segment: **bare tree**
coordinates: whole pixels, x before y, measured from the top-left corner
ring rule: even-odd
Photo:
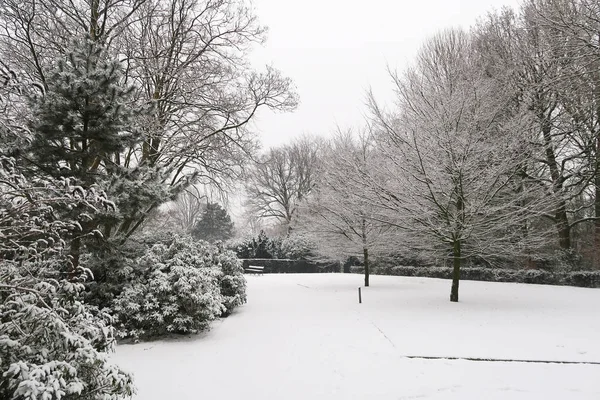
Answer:
[[[475,29],[474,33],[478,51],[486,72],[496,79],[503,76],[504,87],[514,88],[513,109],[514,116],[531,122],[522,130],[531,143],[531,162],[523,168],[522,174],[529,179],[534,179],[548,189],[549,194],[557,199],[556,207],[544,216],[554,224],[558,237],[558,244],[561,249],[569,251],[574,247],[572,230],[590,221],[590,211],[594,206],[593,197],[587,193],[593,192],[594,180],[598,177],[596,163],[591,161],[596,153],[594,138],[598,128],[592,110],[595,77],[590,63],[574,51],[576,39],[560,29],[560,24],[550,18],[570,18],[574,27],[582,16],[578,7],[585,3],[574,0],[531,0],[524,3],[518,13],[507,9],[498,14],[492,14]]]
[[[261,218],[274,219],[283,226],[289,232],[298,213],[298,205],[311,191],[315,184],[315,179],[319,166],[319,146],[320,142],[317,138],[305,137],[289,145],[278,148],[273,148],[265,155],[259,161],[249,173],[247,180],[246,189],[248,200],[246,206]]]
[[[178,195],[175,201],[171,204],[166,212],[170,219],[185,232],[190,233],[199,220],[208,202],[208,198],[206,194],[199,189],[198,186],[190,186]]]
[[[593,230],[593,258],[596,265],[600,259],[600,109],[598,105],[600,99],[600,2],[589,0],[541,0],[534,3],[532,17],[543,30],[553,32],[558,39],[550,42],[555,54],[559,55],[568,62],[568,68],[562,68],[555,84],[558,99],[562,108],[564,129],[573,139],[569,154],[569,163],[577,165],[579,190],[574,192],[570,213],[572,226],[590,222]]]
[[[363,177],[369,175],[369,169],[372,159],[374,145],[373,136],[369,126],[355,134],[351,131],[343,132],[339,130],[324,150],[322,166],[315,188],[302,205],[303,211],[299,229],[310,234],[317,246],[320,253],[328,256],[342,259],[351,255],[361,256],[363,260],[365,286],[369,286],[370,262],[373,253],[380,253],[390,246],[387,234],[391,227],[373,219],[373,207],[367,202]]]
[[[545,209],[540,199],[540,185],[525,183],[519,176],[521,167],[528,159],[527,143],[518,134],[520,121],[512,119],[506,108],[511,94],[503,89],[480,68],[472,50],[472,41],[469,35],[459,30],[449,30],[437,35],[425,44],[418,55],[416,65],[403,75],[393,74],[397,95],[398,110],[390,114],[384,112],[373,99],[371,106],[380,134],[378,138],[380,157],[376,175],[370,180],[372,188],[371,196],[380,210],[379,220],[396,226],[402,233],[403,246],[429,257],[452,260],[453,275],[450,301],[458,301],[461,262],[470,258],[490,259],[527,252],[544,243],[544,237],[525,236],[520,228],[525,220]]]

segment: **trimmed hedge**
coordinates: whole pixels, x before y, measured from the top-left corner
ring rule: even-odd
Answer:
[[[338,262],[324,261],[296,260],[282,259],[243,259],[243,266],[245,269],[248,265],[263,266],[264,268],[264,273],[327,273],[340,272],[341,265]]]
[[[500,282],[526,283],[537,284],[558,285],[594,288],[600,288],[600,271],[549,272],[544,270],[526,269],[517,270],[511,269],[498,269],[475,267],[466,267],[461,269],[461,279],[466,280]],[[424,267],[402,266],[390,267],[386,266],[379,268],[373,268],[370,274],[379,275],[386,275],[416,277],[423,277],[447,279],[452,279],[452,267]],[[353,266],[349,269],[353,273],[364,273],[363,266]]]

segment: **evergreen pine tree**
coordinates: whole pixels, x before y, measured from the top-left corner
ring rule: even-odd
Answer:
[[[110,59],[103,45],[87,37],[73,43],[71,52],[58,61],[47,82],[47,88],[43,96],[33,99],[31,120],[29,126],[33,136],[31,145],[23,152],[31,175],[59,178],[69,178],[71,184],[92,188],[97,187],[111,194],[115,179],[126,180],[132,173],[121,161],[122,153],[142,140],[134,127],[131,88],[125,87],[119,62]],[[105,236],[123,215],[114,213],[96,214],[81,225],[81,231],[73,236],[70,245],[73,263],[77,267],[82,249],[82,238],[103,227]],[[78,211],[73,209],[55,210],[68,216]],[[117,208],[121,208],[117,201]]]
[[[226,210],[216,203],[208,203],[204,212],[201,218],[192,231],[192,235],[197,238],[210,242],[214,242],[220,240],[227,240],[233,236],[234,225]]]
[[[118,172],[120,153],[141,139],[132,127],[133,110],[128,106],[132,89],[123,86],[122,72],[118,62],[109,60],[105,50],[101,44],[87,38],[75,43],[71,52],[60,61],[48,80],[48,87],[45,95],[34,101],[34,116],[29,126],[33,134],[33,141],[28,153],[33,169],[50,176],[74,177],[80,184],[89,185],[97,183],[108,175]]]

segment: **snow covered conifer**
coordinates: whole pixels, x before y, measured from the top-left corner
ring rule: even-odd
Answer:
[[[219,240],[223,241],[231,238],[233,234],[234,225],[227,211],[217,203],[208,203],[200,219],[192,231],[193,236],[212,243]]]
[[[54,177],[61,176],[78,178],[79,183],[90,185],[96,183],[106,175],[112,172],[119,164],[118,160],[122,151],[140,140],[139,136],[133,128],[132,119],[133,112],[129,104],[131,89],[123,86],[121,69],[117,61],[110,61],[102,45],[87,38],[74,42],[72,51],[59,61],[48,82],[48,88],[45,94],[34,101],[34,114],[30,127],[34,134],[33,142],[29,150],[34,168]]]
[[[105,191],[117,205],[119,213],[96,213],[93,218],[81,225],[85,233],[98,229],[107,238],[115,234],[128,232],[134,219],[139,219],[154,205],[171,195],[163,189],[164,174],[154,168],[137,164],[135,156],[136,147],[142,140],[140,125],[144,120],[134,105],[131,88],[125,86],[120,64],[115,60],[111,60],[101,42],[85,37],[74,42],[70,53],[59,59],[47,82],[47,89],[43,95],[33,99],[33,114],[29,125],[34,140],[24,153],[30,175],[71,178],[77,185],[100,188]],[[76,265],[84,249],[85,244],[76,238],[71,243],[71,254]]]

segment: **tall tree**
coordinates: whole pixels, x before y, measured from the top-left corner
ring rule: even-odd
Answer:
[[[285,228],[288,233],[292,230],[294,220],[297,216],[299,203],[310,193],[314,186],[320,161],[319,156],[320,141],[315,138],[305,137],[289,145],[271,149],[268,153],[264,155],[249,173],[246,186],[246,193],[248,198],[247,205],[257,216],[267,219],[274,219]]]
[[[255,136],[247,126],[260,108],[267,108],[285,111],[295,108],[297,100],[290,81],[270,66],[263,73],[250,69],[246,58],[253,44],[264,41],[265,29],[259,24],[251,9],[236,0],[215,1],[205,0],[147,1],[134,15],[137,22],[130,25],[121,40],[131,81],[140,89],[138,93],[140,100],[152,102],[154,106],[151,118],[143,124],[145,138],[141,146],[132,149],[139,163],[159,168],[166,172],[163,183],[168,186],[184,186],[192,182],[223,188],[240,175],[249,155],[253,155],[256,148]]]
[[[140,141],[140,136],[133,127],[132,121],[133,111],[129,105],[131,90],[122,87],[120,64],[110,61],[103,46],[88,37],[74,42],[72,53],[60,60],[47,85],[47,90],[35,100],[32,118],[30,124],[33,140],[22,156],[26,159],[32,173],[46,176],[74,178],[76,184],[88,187],[94,186],[111,191],[110,181],[117,177],[122,180],[132,179],[131,174],[120,165],[121,152]],[[82,228],[87,231],[96,229],[102,224],[107,235],[115,222],[114,215],[92,218]],[[71,243],[71,253],[74,263],[78,265],[81,243],[76,237]]]
[[[402,233],[402,245],[430,257],[450,260],[454,266],[450,300],[457,302],[461,267],[463,260],[476,257],[489,260],[501,256],[514,256],[543,242],[543,238],[522,235],[522,221],[544,210],[544,204],[539,201],[539,186],[534,184],[523,185],[517,178],[522,164],[528,161],[527,143],[517,134],[519,126],[507,112],[507,91],[501,88],[480,69],[472,48],[471,36],[460,30],[449,30],[437,35],[425,43],[418,55],[416,65],[404,74],[393,76],[398,96],[398,110],[388,115],[372,102],[375,121],[381,132],[379,139],[379,175],[388,177],[370,179],[373,197],[380,210],[379,220],[395,225]]]
[[[391,227],[373,219],[373,208],[367,199],[368,191],[364,184],[364,177],[370,175],[374,146],[373,136],[369,126],[356,135],[351,131],[344,132],[338,131],[325,148],[322,157],[322,167],[313,191],[302,205],[303,211],[299,229],[310,234],[322,254],[344,259],[352,254],[363,258],[365,286],[369,286],[370,268],[373,253],[383,252],[389,238],[387,234]]]
[[[514,89],[513,109],[515,117],[530,122],[523,128],[523,133],[531,144],[531,161],[523,168],[522,173],[528,179],[532,179],[547,188],[548,194],[556,199],[555,208],[544,215],[554,225],[559,248],[568,252],[573,249],[573,230],[588,220],[585,209],[591,204],[581,203],[582,195],[595,173],[590,173],[588,160],[591,148],[588,134],[581,130],[582,121],[576,126],[572,117],[577,101],[573,102],[580,95],[566,95],[564,83],[566,71],[578,71],[578,57],[569,50],[573,41],[539,17],[558,4],[567,4],[561,0],[532,0],[525,2],[517,13],[507,9],[498,14],[492,14],[474,30],[478,50],[487,73],[497,79],[503,76],[504,85]]]
[[[592,231],[593,261],[597,266],[600,260],[600,106],[600,30],[600,2],[589,0],[547,0],[537,2],[532,16],[543,30],[553,32],[558,39],[550,42],[555,54],[562,56],[568,63],[568,68],[562,68],[555,84],[558,100],[563,110],[563,120],[564,130],[573,138],[571,145],[567,150],[570,164],[575,163],[578,167],[577,174],[578,190],[574,192],[579,201],[571,205],[572,225],[591,222]]]

